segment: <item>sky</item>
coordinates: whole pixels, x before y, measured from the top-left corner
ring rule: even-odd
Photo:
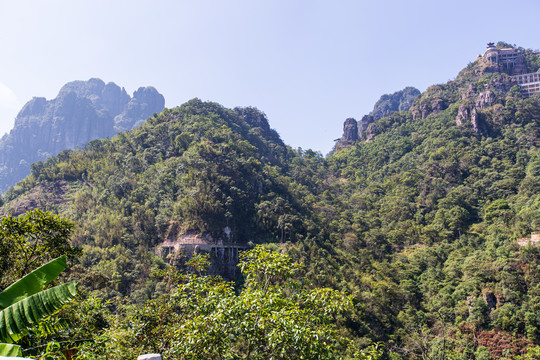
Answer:
[[[141,86],[153,86],[164,95],[167,107],[176,107],[193,98],[217,102],[227,107],[255,106],[266,114],[271,125],[288,145],[328,153],[341,135],[344,120],[349,117],[360,118],[371,111],[379,96],[413,86],[424,92],[429,85],[444,83],[455,78],[459,71],[485,51],[487,42],[503,41],[527,48],[540,49],[538,23],[534,17],[540,14],[539,0],[455,0],[451,1],[419,0],[338,1],[296,0],[147,0],[45,0],[0,0],[0,136],[13,128],[15,118],[22,106],[34,96],[54,98],[66,82],[97,77],[125,88],[130,95]]]

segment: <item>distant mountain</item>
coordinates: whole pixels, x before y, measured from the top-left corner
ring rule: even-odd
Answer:
[[[111,136],[119,132],[131,129],[143,123],[145,119],[164,108],[164,97],[154,87],[141,87],[130,97],[124,89],[112,82],[105,84],[101,79],[93,78],[87,81],[74,81],[64,85],[55,99],[47,100],[42,97],[36,97],[26,103],[15,119],[15,126],[10,132],[0,139],[0,192],[3,192],[30,173],[30,164],[43,160],[66,149],[72,149],[85,144],[91,140]]]
[[[336,145],[336,149],[344,148],[358,141],[362,138],[371,139],[367,130],[369,125],[380,119],[388,116],[395,112],[408,111],[413,104],[414,100],[418,98],[420,94],[419,90],[413,87],[407,87],[402,90],[395,92],[392,94],[383,94],[375,104],[371,113],[363,116],[361,120],[357,121],[353,118],[346,119],[344,126],[344,132],[342,137]]]
[[[420,91],[413,87],[407,87],[402,90],[395,92],[392,94],[386,94],[381,96],[374,106],[373,111],[369,114],[376,119],[379,119],[387,116],[394,112],[403,111],[408,111],[411,106],[416,98],[420,95]]]

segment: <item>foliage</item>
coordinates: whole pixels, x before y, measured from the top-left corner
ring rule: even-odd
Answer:
[[[10,283],[26,275],[31,270],[54,258],[64,255],[74,257],[79,253],[78,249],[72,247],[69,242],[69,238],[73,229],[73,224],[69,221],[41,210],[35,209],[17,217],[9,215],[0,219],[0,268],[2,275],[0,279],[0,289],[4,288]]]
[[[122,307],[120,314],[111,322],[112,326],[96,339],[96,343],[81,349],[81,359],[89,356],[100,357],[106,354],[117,359],[132,359],[136,353],[157,352],[168,358],[185,359],[235,358],[268,359],[326,359],[335,358],[345,343],[337,331],[333,320],[335,316],[350,307],[350,299],[342,293],[329,289],[311,289],[292,279],[292,275],[300,269],[287,255],[271,251],[262,247],[256,247],[244,255],[241,265],[247,280],[246,285],[236,294],[232,285],[215,276],[192,274],[177,274],[177,279],[182,281],[172,291],[142,305],[133,305]],[[200,258],[195,257],[191,263],[200,263]],[[92,353],[91,348],[97,351]]]
[[[28,333],[29,328],[35,326],[43,319],[54,314],[58,310],[67,302],[73,299],[77,291],[77,282],[70,282],[44,290],[44,288],[66,268],[66,258],[63,256],[48,263],[30,273],[0,293],[1,302],[0,307],[0,341],[4,343],[2,349],[6,351],[0,355],[13,356],[13,348],[8,345],[18,341]]]
[[[206,356],[228,348],[232,357],[260,352],[262,348],[274,349],[264,339],[280,342],[280,333],[263,332],[259,326],[279,325],[286,334],[293,326],[289,319],[305,324],[303,307],[311,290],[322,300],[327,293],[316,293],[314,288],[340,289],[352,295],[353,309],[332,319],[334,327],[324,329],[353,340],[348,350],[334,343],[344,357],[355,354],[379,341],[385,344],[384,358],[456,358],[524,356],[522,351],[540,343],[539,283],[540,252],[537,246],[519,246],[516,240],[540,230],[540,98],[523,96],[519,87],[513,85],[506,74],[493,73],[479,57],[448,83],[431,86],[415,100],[409,111],[392,113],[369,124],[370,141],[362,141],[325,158],[310,150],[288,148],[270,128],[263,113],[253,108],[227,109],[217,104],[194,100],[154,116],[137,129],[106,140],[92,141],[84,150],[64,152],[32,168],[34,173],[3,196],[3,212],[19,214],[25,204],[42,204],[76,222],[72,245],[84,247],[81,265],[88,270],[83,282],[94,298],[115,301],[114,306],[81,302],[81,309],[91,309],[96,318],[83,319],[99,336],[94,344],[80,351],[91,359],[95,351],[187,351]],[[298,268],[275,254],[257,250],[245,258],[243,288],[210,276],[184,275],[155,278],[151,274],[166,268],[166,261],[151,253],[162,242],[194,234],[242,244],[273,242],[303,267]],[[298,345],[326,326],[327,319],[299,332]],[[528,68],[537,67],[538,55],[523,49]],[[479,95],[491,91],[494,102],[480,106]],[[469,116],[459,127],[455,120],[460,110],[469,109]],[[8,241],[0,247],[9,262],[14,257]],[[474,129],[470,116],[473,108],[483,130]],[[105,315],[110,307],[119,312],[119,317]],[[69,317],[78,318],[75,304]],[[111,346],[111,335],[121,340]],[[126,302],[112,300],[126,296]]]

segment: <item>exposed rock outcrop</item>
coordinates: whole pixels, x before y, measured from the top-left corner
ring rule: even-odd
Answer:
[[[498,301],[494,293],[492,292],[485,292],[483,295],[484,300],[490,310],[494,309],[497,307]]]
[[[456,126],[464,126],[470,121],[473,129],[476,133],[485,134],[487,133],[487,126],[482,115],[482,111],[492,106],[496,103],[496,95],[494,91],[489,90],[484,92],[480,92],[477,97],[474,105],[468,105],[465,103],[460,105],[456,117]],[[468,100],[473,98],[474,91],[471,84],[465,94],[462,94],[462,100]],[[471,104],[471,102],[469,101],[466,103]]]
[[[87,81],[73,81],[63,86],[55,99],[50,100],[40,97],[34,98],[25,104],[17,116],[14,128],[0,140],[0,192],[3,192],[30,173],[30,165],[66,149],[72,149],[84,145],[90,140],[112,136],[118,132],[131,129],[140,124],[155,112],[159,112],[163,109],[165,101],[163,96],[152,87],[140,87],[131,98],[124,89],[113,83],[106,84],[100,79],[94,78]]]
[[[358,141],[359,137],[358,129],[358,125],[357,121],[353,118],[347,118],[344,124],[344,128],[343,141],[348,142],[354,143],[354,142]]]
[[[395,112],[408,111],[416,98],[420,95],[420,91],[413,87],[407,87],[392,94],[382,95],[376,103],[370,114],[364,115],[360,121],[357,121],[353,118],[347,118],[344,124],[342,137],[338,139],[335,148],[340,149],[345,148],[363,139],[367,141],[372,140],[375,135],[370,131],[370,125],[382,118],[389,116]]]
[[[466,91],[463,93],[462,94],[462,100],[466,100],[474,97],[474,96],[476,92],[474,85],[471,82],[468,87]]]
[[[369,125],[375,122],[375,118],[371,115],[364,115],[360,121],[360,127],[359,129],[361,138],[362,137],[366,137]]]
[[[458,126],[462,126],[469,118],[469,110],[466,106],[462,104],[458,109],[458,112],[456,118],[456,125]]]
[[[476,108],[483,110],[490,106],[494,104],[495,100],[495,92],[489,90],[485,92],[481,92],[478,96],[476,102]]]
[[[487,132],[485,124],[482,118],[480,117],[478,112],[476,108],[473,108],[471,112],[471,121],[473,128],[473,129],[476,133],[480,133],[484,134]]]
[[[337,142],[335,146],[336,149],[342,149],[347,147],[359,141],[360,135],[358,126],[358,122],[353,118],[347,118],[344,123],[343,128],[343,134],[341,138]]]
[[[439,85],[429,87],[424,94],[422,94],[421,98],[411,106],[410,111],[414,120],[419,119],[424,120],[430,115],[437,114],[446,109],[447,106],[443,100],[441,93],[442,93],[442,87]]]

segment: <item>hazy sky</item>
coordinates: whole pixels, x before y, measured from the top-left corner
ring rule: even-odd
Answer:
[[[10,130],[20,107],[34,96],[54,98],[63,84],[73,80],[85,80],[94,77],[123,86],[131,94],[140,86],[152,85],[165,96],[167,107],[175,107],[194,97],[217,102],[227,107],[255,106],[267,114],[271,126],[278,131],[286,143],[294,147],[310,148],[327,153],[341,134],[343,121],[348,117],[358,118],[369,112],[381,94],[394,92],[408,86],[414,86],[423,91],[430,85],[453,79],[461,69],[483,52],[487,42],[501,40],[527,48],[540,49],[540,41],[537,17],[540,12],[540,0],[466,0],[441,1],[431,0],[284,1],[246,0],[184,1],[56,0],[0,0],[0,135]]]

